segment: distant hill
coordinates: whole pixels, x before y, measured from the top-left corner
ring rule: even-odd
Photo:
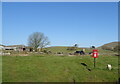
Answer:
[[[116,46],[118,46],[119,43],[120,45],[120,42],[111,42],[106,44],[105,44],[99,47],[100,48],[109,50],[113,50]]]

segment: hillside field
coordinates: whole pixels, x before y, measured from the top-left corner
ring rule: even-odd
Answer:
[[[99,56],[96,60],[96,68],[94,68],[93,63],[93,59],[90,55],[80,56],[66,56],[68,55],[58,56],[46,54],[43,55],[33,54],[29,56],[3,56],[2,59],[2,66],[3,64],[2,71],[2,81],[5,82],[117,82],[118,80],[118,56],[114,56],[111,54],[108,53],[115,53],[111,51],[109,51],[99,50],[100,53],[105,53],[105,52],[109,55],[99,55]],[[111,64],[112,66],[112,70],[109,70],[106,68],[107,64]],[[64,52],[67,52],[66,49],[55,49],[51,48],[50,50],[60,50]],[[83,65],[84,64],[88,65],[87,66],[87,67]],[[88,52],[92,50],[90,50],[85,51]]]

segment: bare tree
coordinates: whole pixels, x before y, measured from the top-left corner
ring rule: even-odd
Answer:
[[[50,44],[50,43],[47,36],[44,36],[44,34],[40,32],[35,32],[29,36],[28,40],[28,44],[29,46],[34,48],[35,51],[37,51],[37,48],[40,47],[42,52],[42,48],[43,48],[48,45]]]

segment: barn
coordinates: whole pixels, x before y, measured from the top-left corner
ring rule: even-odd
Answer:
[[[21,51],[25,51],[25,49],[26,49],[24,45],[9,45],[11,46],[6,46],[5,45],[4,50],[8,50]]]

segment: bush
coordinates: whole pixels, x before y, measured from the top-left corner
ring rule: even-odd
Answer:
[[[107,50],[113,50],[113,48],[111,47],[106,46],[102,46],[102,49]]]
[[[76,47],[68,47],[67,50],[76,50],[78,48]]]
[[[119,45],[115,47],[114,46],[114,51],[117,52],[119,52],[120,50],[120,45]]]

